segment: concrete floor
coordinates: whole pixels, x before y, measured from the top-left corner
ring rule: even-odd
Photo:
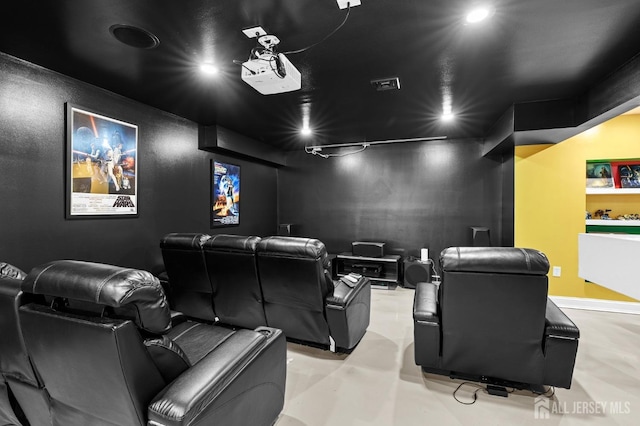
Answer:
[[[570,309],[564,310],[580,329],[581,335],[571,390],[557,389],[551,398],[537,396],[527,391],[517,391],[504,398],[489,395],[482,390],[477,393],[477,401],[472,405],[465,405],[455,400],[452,394],[463,381],[425,373],[414,363],[413,328],[412,315],[413,291],[399,287],[395,290],[372,289],[372,304],[371,323],[363,339],[350,355],[337,354],[292,343],[288,343],[288,367],[284,410],[276,422],[276,426],[367,425],[573,425],[640,425],[640,315],[622,314]],[[466,382],[455,395],[461,402],[471,402],[478,385]]]

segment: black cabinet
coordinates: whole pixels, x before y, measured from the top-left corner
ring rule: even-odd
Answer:
[[[372,286],[388,288],[395,288],[402,280],[401,256],[397,255],[388,255],[381,257],[369,257],[355,256],[350,253],[343,253],[335,256],[333,260],[335,274],[339,277],[351,273],[357,273],[365,276],[369,278]]]

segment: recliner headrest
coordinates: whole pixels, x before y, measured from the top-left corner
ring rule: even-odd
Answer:
[[[297,237],[274,236],[264,238],[258,243],[257,248],[258,255],[268,255],[273,256],[299,258],[322,259],[326,258],[327,252],[324,243],[316,239]]]
[[[440,255],[440,263],[443,271],[454,272],[478,272],[535,275],[546,275],[549,270],[549,261],[543,253],[537,250],[525,248],[503,247],[450,247],[443,250]]]
[[[191,248],[200,249],[202,246],[211,236],[207,234],[199,233],[170,233],[161,238],[160,248],[176,248],[180,249]]]
[[[256,236],[244,236],[224,234],[219,234],[213,236],[203,244],[203,249],[218,250],[252,253],[256,251],[257,244],[261,241],[261,238]]]
[[[171,317],[168,303],[159,281],[150,272],[90,262],[67,260],[60,260],[47,263],[33,268],[25,278],[21,287],[23,292],[86,302],[110,307],[127,318],[133,320],[139,328],[155,334],[162,334],[171,328]]]

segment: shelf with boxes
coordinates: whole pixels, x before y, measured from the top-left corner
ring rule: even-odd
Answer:
[[[640,159],[607,159],[603,160],[588,160],[586,164],[586,232],[608,232],[640,234]]]

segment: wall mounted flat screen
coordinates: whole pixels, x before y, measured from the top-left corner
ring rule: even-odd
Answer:
[[[227,226],[237,226],[240,222],[240,166],[233,164],[211,160],[211,228]]]

